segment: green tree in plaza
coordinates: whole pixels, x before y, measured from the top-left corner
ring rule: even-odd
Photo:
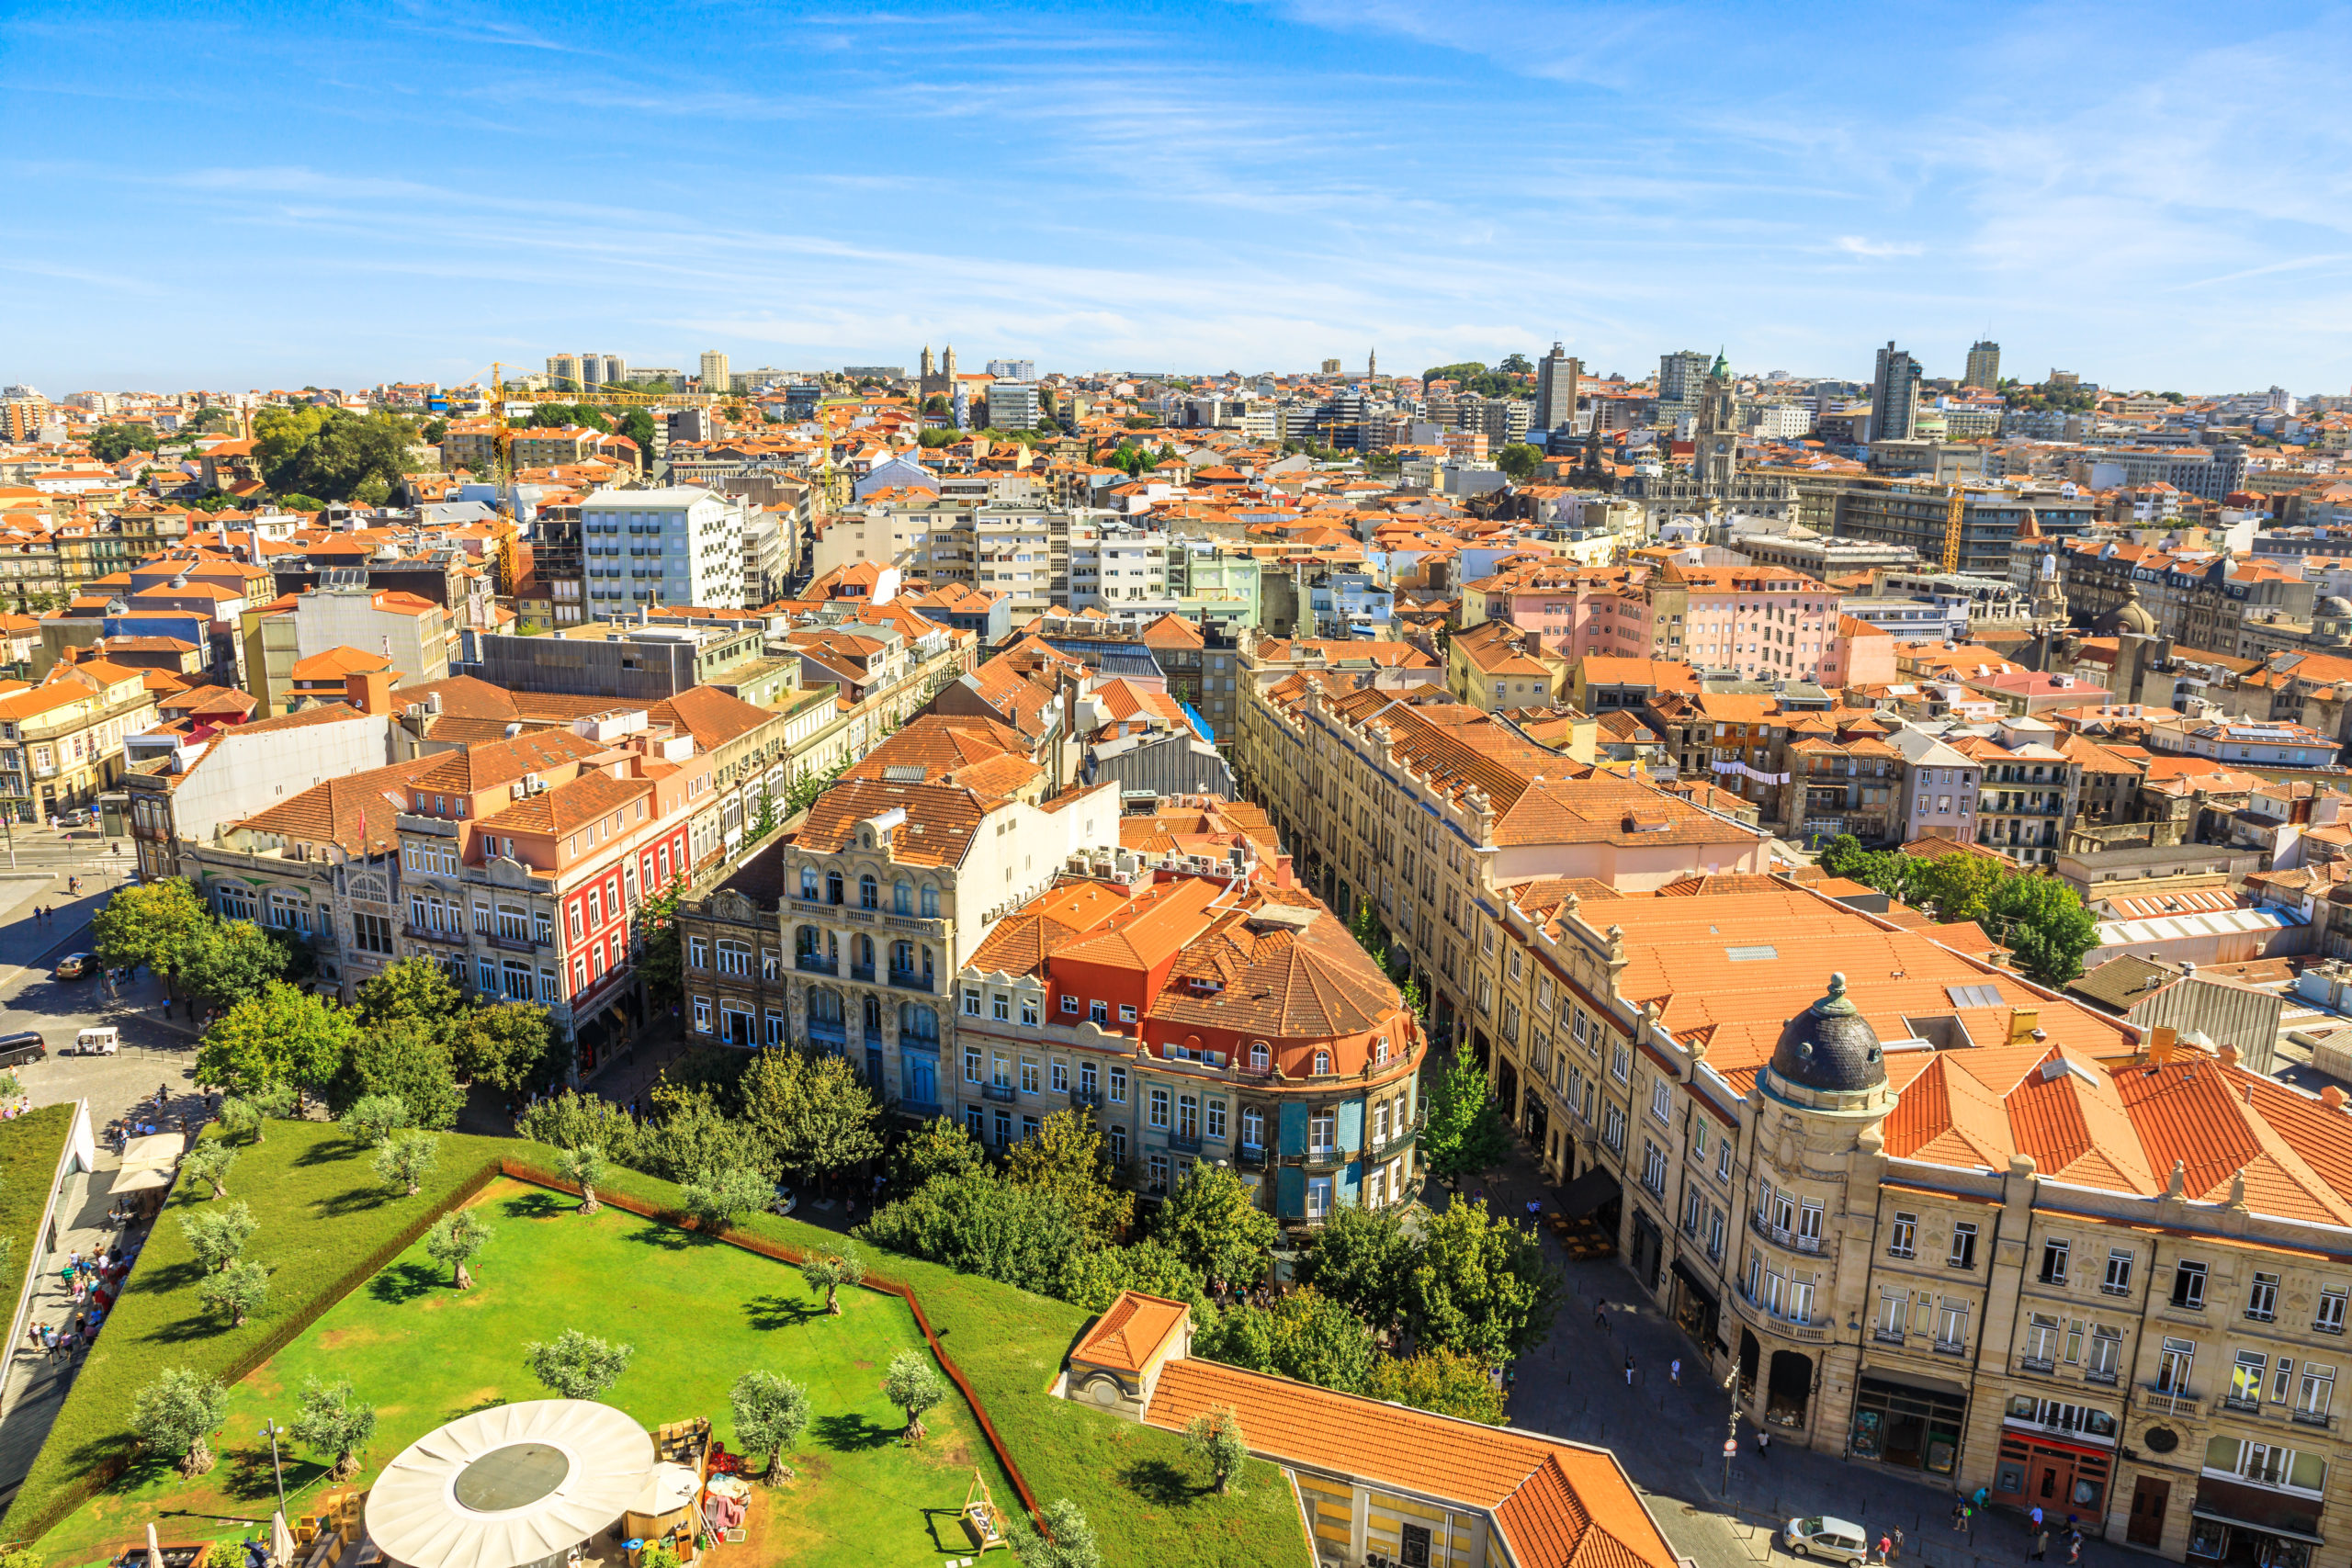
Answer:
[[[225,1417],[229,1395],[228,1387],[217,1379],[183,1366],[167,1369],[134,1396],[129,1425],[142,1450],[173,1461],[183,1477],[194,1478],[207,1473],[216,1462],[207,1439]]]
[[[230,1263],[204,1280],[198,1292],[198,1304],[228,1313],[232,1327],[243,1326],[251,1314],[260,1311],[267,1303],[270,1269],[258,1260],[240,1259]]]
[[[181,1172],[187,1179],[210,1185],[213,1201],[228,1197],[227,1178],[241,1151],[237,1146],[218,1136],[202,1140],[181,1159]]]
[[[684,956],[678,913],[685,886],[682,881],[643,898],[632,919],[635,970],[655,1009],[667,1009],[677,1005],[684,994]]]
[[[142,885],[127,885],[116,890],[92,918],[94,946],[103,964],[118,968],[143,964],[168,979],[177,976],[192,945],[201,940],[201,932],[212,923],[209,912],[188,881],[175,876]]]
[[[1336,1205],[1316,1234],[1301,1269],[1306,1280],[1326,1295],[1350,1307],[1375,1326],[1388,1326],[1403,1317],[1409,1275],[1419,1260],[1420,1247],[1405,1231],[1401,1210],[1393,1207],[1374,1209],[1360,1204]]]
[[[1993,900],[2009,874],[1992,857],[1970,853],[1950,853],[1935,859],[1922,861],[1916,887],[1926,901],[1934,906],[1939,919],[1948,923],[1984,920],[1990,912]]]
[[[634,1346],[612,1342],[569,1328],[552,1341],[528,1343],[525,1348],[525,1364],[535,1378],[555,1396],[566,1399],[594,1401],[601,1396],[627,1370],[634,1357]]]
[[[769,1458],[763,1475],[771,1486],[794,1472],[785,1463],[785,1455],[797,1444],[811,1417],[810,1403],[805,1386],[769,1371],[752,1370],[741,1374],[729,1393],[738,1448],[749,1453],[765,1453]]]
[[[752,1168],[732,1167],[701,1172],[693,1179],[683,1184],[682,1200],[686,1210],[705,1231],[714,1233],[736,1227],[745,1215],[762,1210],[774,1200],[773,1179]]]
[[[413,1117],[406,1104],[396,1093],[369,1093],[354,1101],[339,1119],[356,1138],[372,1147],[382,1147],[397,1132],[413,1126]]]
[[[1487,1076],[1465,1043],[1456,1046],[1450,1063],[1442,1069],[1430,1095],[1426,1126],[1421,1142],[1429,1171],[1450,1184],[1500,1163],[1510,1152],[1510,1134],[1500,1108],[1496,1102]]]
[[[401,1019],[436,1022],[455,1017],[464,1010],[464,998],[439,964],[426,957],[411,957],[393,964],[358,986],[353,1010],[361,1027],[375,1027]]]
[[[929,1121],[900,1140],[893,1155],[893,1177],[900,1190],[913,1192],[936,1176],[957,1177],[984,1168],[986,1162],[985,1153],[962,1122],[943,1114]]]
[[[911,1349],[899,1351],[887,1371],[884,1387],[885,1396],[905,1413],[907,1420],[902,1440],[910,1446],[927,1435],[922,1417],[946,1399],[949,1387],[927,1357]]]
[[[1074,1109],[1053,1112],[1044,1119],[1037,1134],[1016,1144],[1006,1153],[1005,1179],[1013,1184],[1050,1191],[1061,1197],[1091,1237],[1104,1245],[1116,1244],[1125,1234],[1133,1220],[1134,1196],[1113,1186],[1102,1135],[1088,1113]]]
[[[576,1148],[560,1150],[557,1161],[558,1175],[580,1187],[582,1198],[579,1213],[593,1215],[602,1207],[595,1194],[595,1185],[602,1181],[606,1168],[606,1160],[603,1150],[595,1145],[588,1144]]]
[[[1224,1165],[1197,1160],[1162,1205],[1153,1234],[1206,1280],[1248,1284],[1262,1276],[1267,1254],[1281,1235],[1275,1218],[1256,1205],[1254,1193],[1233,1170]]]
[[[1506,1418],[1505,1401],[1487,1365],[1475,1357],[1432,1347],[1406,1357],[1381,1357],[1374,1365],[1362,1391],[1370,1397],[1391,1401],[1443,1415],[1499,1426]]]
[[[1233,1482],[1240,1475],[1249,1459],[1246,1439],[1236,1412],[1221,1405],[1192,1419],[1184,1428],[1183,1440],[1188,1452],[1209,1468],[1214,1490],[1222,1495],[1234,1490]]]
[[[870,1245],[937,1262],[962,1272],[978,1274],[1041,1294],[1057,1295],[1069,1258],[1092,1247],[1091,1239],[1062,1197],[1053,1191],[1006,1182],[989,1170],[936,1179],[914,1193],[883,1207],[854,1234]]]
[[[1089,1248],[1071,1255],[1066,1260],[1057,1292],[1065,1300],[1092,1313],[1106,1310],[1123,1291],[1133,1290],[1193,1304],[1197,1321],[1205,1321],[1209,1312],[1204,1284],[1199,1273],[1171,1248],[1154,1237],[1126,1244]]]
[[[297,493],[374,505],[411,471],[414,464],[409,449],[417,436],[407,420],[386,410],[360,415],[339,409],[265,410],[255,415],[255,454],[269,489],[279,496]]]
[[[1498,466],[1504,474],[1515,482],[1522,483],[1533,476],[1542,464],[1544,454],[1536,447],[1527,443],[1511,443],[1503,447],[1497,459]]]
[[[385,1184],[402,1189],[405,1196],[415,1197],[438,1163],[439,1140],[429,1132],[407,1131],[396,1134],[377,1150],[371,1168]]]
[[[334,1076],[356,1029],[351,1014],[331,1001],[302,991],[280,980],[269,980],[256,994],[239,998],[208,1028],[198,1050],[197,1080],[246,1095],[272,1084],[299,1090],[322,1087]]]
[[[515,1130],[520,1137],[565,1150],[599,1149],[607,1157],[628,1166],[635,1163],[629,1156],[638,1137],[638,1124],[618,1106],[599,1097],[567,1089],[528,1106],[515,1118]]]
[[[410,1111],[413,1126],[443,1131],[454,1125],[464,1100],[448,1051],[438,1032],[424,1020],[398,1018],[361,1030],[349,1043],[341,1068],[327,1087],[328,1105],[340,1116],[367,1095],[395,1095]]]
[[[1098,1535],[1080,1506],[1065,1496],[1046,1506],[1041,1513],[1046,1534],[1040,1535],[1022,1517],[1013,1518],[1013,1550],[1023,1568],[1103,1568],[1103,1558]]]
[[[466,1082],[484,1084],[504,1091],[519,1091],[544,1081],[554,1056],[554,1036],[546,1007],[536,1003],[508,1001],[471,1008],[453,1021],[448,1038],[453,1069]]]
[[[1428,1217],[1420,1257],[1407,1281],[1403,1317],[1417,1344],[1467,1354],[1488,1365],[1498,1365],[1544,1341],[1563,1284],[1532,1235],[1511,1221],[1492,1215],[1484,1202],[1457,1199]]]
[[[694,1182],[703,1172],[735,1169],[755,1172],[772,1190],[782,1172],[768,1144],[744,1122],[727,1114],[708,1091],[698,1091],[675,1100],[662,1117],[640,1127],[631,1145],[632,1167],[681,1184]]]
[[[771,1150],[775,1163],[785,1169],[830,1174],[880,1155],[879,1109],[844,1056],[793,1050],[762,1051],[741,1080],[744,1118]]]
[[[1348,1307],[1308,1285],[1286,1293],[1267,1308],[1242,1303],[1218,1311],[1197,1333],[1193,1350],[1202,1357],[1254,1371],[1286,1376],[1345,1393],[1361,1391],[1378,1354],[1373,1331]]]
[[[1986,914],[1996,936],[2010,948],[2021,971],[2047,987],[2061,987],[2082,974],[2081,959],[2098,942],[2097,923],[2074,890],[2052,875],[2028,874],[2014,875],[2004,881],[1990,899]]]
[[[248,920],[216,921],[198,929],[200,933],[183,954],[179,979],[184,987],[198,998],[216,1007],[230,1008],[242,999],[261,996],[269,983],[283,975],[288,962],[287,951],[272,935]]]
[[[375,1407],[356,1398],[350,1379],[323,1384],[314,1377],[307,1378],[300,1396],[296,1418],[288,1427],[294,1440],[315,1452],[331,1457],[330,1479],[338,1483],[351,1478],[359,1471],[358,1452],[372,1439],[378,1420]]]
[[[424,1241],[427,1256],[452,1270],[452,1287],[460,1291],[469,1290],[474,1282],[469,1265],[489,1243],[494,1234],[472,1207],[462,1207],[442,1214],[433,1224]]]

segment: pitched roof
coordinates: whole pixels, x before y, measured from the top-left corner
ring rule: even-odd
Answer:
[[[689,733],[703,750],[709,751],[754,730],[778,716],[774,711],[752,705],[710,685],[696,685],[647,709],[649,719]]]
[[[237,824],[241,828],[305,842],[334,844],[349,854],[363,854],[375,845],[390,845],[397,841],[396,818],[406,808],[403,788],[435,759],[418,758],[322,782]]]
[[[1140,1373],[1153,1358],[1166,1348],[1186,1321],[1190,1310],[1186,1303],[1132,1291],[1124,1291],[1073,1349],[1071,1359],[1123,1371]]]

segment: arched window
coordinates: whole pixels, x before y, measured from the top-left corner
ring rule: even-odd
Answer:
[[[878,908],[878,885],[873,874],[862,874],[859,882],[860,908],[870,910]]]
[[[875,961],[875,949],[872,938],[865,933],[859,933],[853,938],[852,963],[858,969],[864,972],[862,977],[871,979]]]
[[[1268,1070],[1270,1063],[1270,1050],[1266,1042],[1255,1042],[1250,1047],[1250,1066],[1252,1071],[1262,1072]]]
[[[814,926],[801,925],[796,931],[796,961],[804,967],[821,960],[824,950],[820,932]]]
[[[912,884],[904,880],[899,880],[894,886],[894,896],[893,906],[895,913],[901,916],[911,916],[914,912]]]
[[[829,870],[826,876],[827,900],[831,905],[839,906],[843,903],[844,883],[841,872]]]
[[[899,1038],[902,1044],[912,1044],[936,1050],[938,1039],[937,1012],[932,1006],[901,1002],[899,1013]]]
[[[881,1009],[878,998],[869,994],[863,998],[863,1010],[865,1039],[869,1044],[879,1044],[881,1038]]]
[[[1316,1076],[1328,1076],[1331,1071],[1331,1055],[1328,1050],[1318,1049],[1314,1053],[1313,1063],[1313,1071]]]
[[[800,897],[808,901],[816,901],[820,897],[819,874],[814,866],[803,866],[800,872]]]
[[[1385,1036],[1377,1038],[1374,1048],[1374,1065],[1385,1065],[1389,1057],[1389,1043]]]
[[[921,911],[923,918],[937,918],[939,913],[939,900],[937,887],[927,884],[922,886],[921,893]]]

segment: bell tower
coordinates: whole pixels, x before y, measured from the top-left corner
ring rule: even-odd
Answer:
[[[1736,466],[1736,401],[1725,360],[1719,350],[1701,398],[1694,435],[1693,476],[1702,497],[1724,497],[1729,494]]]

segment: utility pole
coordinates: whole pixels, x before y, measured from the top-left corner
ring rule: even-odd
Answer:
[[[278,1513],[282,1516],[285,1510],[282,1463],[278,1450],[277,1438],[280,1430],[273,1417],[266,1422],[264,1428],[256,1435],[266,1436],[270,1440],[276,1481]]]
[[[1723,1496],[1728,1503],[1731,1464],[1737,1449],[1737,1430],[1739,1420],[1736,1389],[1738,1372],[1736,1362],[1726,1375],[1724,1385],[1730,1405],[1730,1410],[1724,1446],[1724,1466]]]

